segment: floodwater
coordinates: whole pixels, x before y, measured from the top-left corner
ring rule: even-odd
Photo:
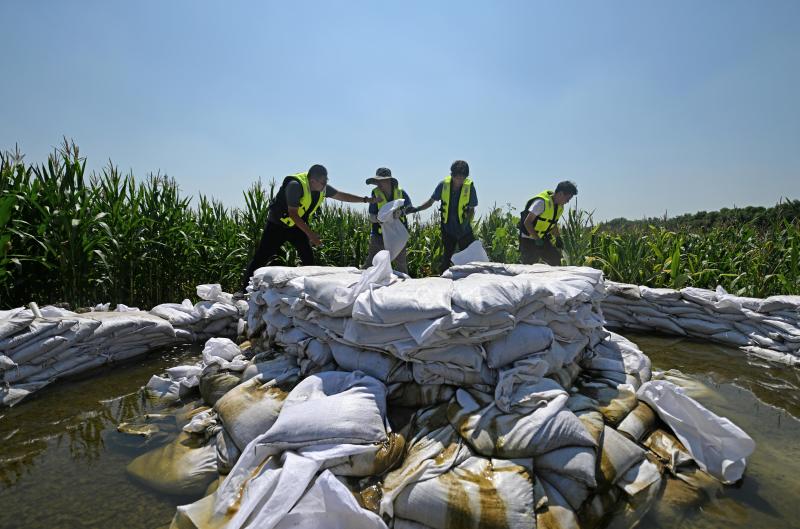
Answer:
[[[168,525],[177,506],[194,500],[150,491],[129,479],[124,468],[134,457],[153,448],[153,444],[116,431],[117,424],[159,409],[137,392],[153,374],[173,365],[192,363],[201,356],[197,347],[170,350],[101,372],[83,380],[58,383],[14,408],[0,410],[0,528],[136,528],[153,529]],[[662,504],[643,519],[638,527],[800,529],[800,419],[800,369],[775,366],[748,358],[740,351],[711,344],[644,335],[627,334],[652,359],[655,369],[678,369],[687,376],[688,392],[716,413],[728,417],[753,437],[758,445],[749,462],[744,480],[735,486],[724,488],[714,500],[692,507]]]

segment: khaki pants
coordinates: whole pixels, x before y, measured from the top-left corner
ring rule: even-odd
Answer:
[[[380,251],[385,250],[382,235],[371,235],[370,240],[367,257],[364,264],[364,268],[372,267],[372,262],[375,255]],[[407,252],[405,247],[392,262],[394,270],[408,274],[407,261]]]

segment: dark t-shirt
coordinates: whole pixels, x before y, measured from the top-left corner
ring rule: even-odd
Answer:
[[[283,194],[283,201],[276,197],[275,203],[271,206],[268,218],[269,222],[277,223],[281,223],[280,219],[288,213],[288,207],[299,207],[301,198],[303,193],[302,185],[297,181],[290,181],[285,187]],[[338,193],[337,189],[327,184],[325,192],[326,197],[332,196]],[[311,191],[312,199],[312,205],[319,199],[319,192]]]
[[[411,200],[409,196],[404,189],[402,193],[404,201],[404,205],[406,208],[412,206]],[[375,215],[378,213],[378,206],[375,202],[375,204],[370,204],[368,210],[369,213]],[[377,235],[379,234],[378,230],[380,225],[379,223],[372,223],[371,234],[373,235]],[[407,227],[407,221],[402,223]]]
[[[463,224],[459,222],[458,215],[458,204],[461,191],[460,187],[457,191],[451,182],[450,197],[450,206],[447,219],[442,219],[442,226],[444,231],[449,235],[456,238],[460,238],[472,232],[471,223],[465,218]],[[467,207],[475,208],[478,204],[476,189],[474,183],[471,185],[470,196]],[[443,180],[437,185],[430,199],[437,201],[442,201]]]

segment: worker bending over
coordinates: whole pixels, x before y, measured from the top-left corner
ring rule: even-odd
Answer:
[[[519,225],[520,232],[519,245],[522,264],[534,264],[541,260],[552,266],[557,266],[561,264],[563,242],[560,236],[558,225],[558,221],[563,212],[564,205],[577,195],[577,187],[572,181],[561,181],[554,191],[546,190],[529,199],[521,213]]]
[[[320,236],[310,228],[309,223],[312,216],[322,204],[325,198],[331,198],[338,201],[354,203],[360,202],[369,203],[376,202],[375,198],[358,196],[340,191],[328,184],[328,173],[323,165],[313,165],[307,172],[299,173],[285,177],[269,208],[268,220],[255,253],[242,278],[242,292],[244,291],[253,273],[257,268],[270,264],[284,243],[288,242],[295,247],[304,266],[315,264],[312,246],[319,246],[322,242]]]

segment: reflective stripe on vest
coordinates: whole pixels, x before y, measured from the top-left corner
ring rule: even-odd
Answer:
[[[285,187],[289,182],[290,179],[297,181],[302,185],[302,195],[300,200],[300,204],[298,208],[298,215],[306,221],[307,221],[322,203],[325,198],[325,189],[321,190],[318,200],[312,206],[312,195],[309,183],[308,173],[300,173],[288,176],[284,179],[283,192],[285,192]],[[279,220],[289,227],[295,226],[295,222],[288,214],[288,200],[287,203],[287,214]]]
[[[538,216],[534,226],[534,230],[541,238],[548,234],[557,223],[563,212],[563,205],[555,206],[553,198],[554,192],[550,190],[546,190],[531,198],[528,202],[525,209],[527,211],[535,200],[540,198],[544,200],[545,210]]]
[[[378,198],[377,207],[378,211],[389,201],[379,187],[375,187],[372,191],[372,195]],[[393,192],[393,200],[404,199],[403,195],[402,190],[399,186],[395,186]],[[401,222],[406,223],[406,216],[404,215],[400,217]],[[377,233],[381,235],[382,231],[379,223],[377,229]]]
[[[470,178],[466,178],[462,185],[457,207],[458,219],[460,224],[464,224],[466,211],[470,199],[472,182]],[[448,175],[443,182],[441,201],[442,223],[446,224],[448,219],[450,203],[451,185],[452,176]]]

